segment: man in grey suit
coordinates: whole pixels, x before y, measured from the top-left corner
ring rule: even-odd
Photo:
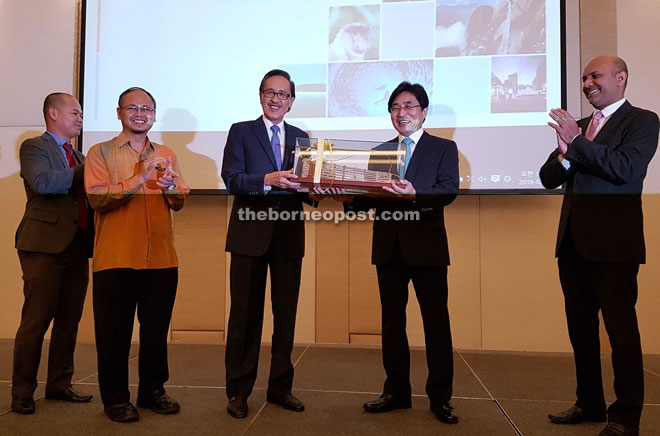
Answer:
[[[71,140],[80,134],[82,127],[82,112],[79,102],[67,93],[52,93],[45,98],[43,110],[47,131],[40,136],[25,140],[20,149],[21,172],[27,197],[26,210],[17,231],[15,242],[23,274],[25,299],[21,319],[14,346],[12,388],[12,411],[23,414],[32,414],[35,409],[33,394],[37,386],[37,375],[44,335],[53,321],[50,343],[45,399],[75,402],[90,402],[93,396],[79,393],[72,388],[71,381],[74,369],[73,355],[89,277],[88,259],[91,255],[93,235],[92,213],[88,208],[83,182],[83,154],[71,148]]]

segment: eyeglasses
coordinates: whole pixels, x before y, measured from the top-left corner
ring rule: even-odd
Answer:
[[[401,106],[399,105],[394,105],[390,108],[390,112],[393,113],[397,113],[401,111],[402,109],[406,111],[406,112],[410,112],[413,109],[421,106],[420,104],[416,105],[405,104]]]
[[[155,112],[155,109],[151,107],[144,105],[129,105],[131,106],[121,107],[121,109],[125,110],[130,113],[133,114],[137,112],[142,112],[148,115],[149,115]]]
[[[283,91],[265,90],[266,91],[262,91],[262,95],[267,98],[272,98],[276,96],[281,100],[285,100],[289,98],[290,94]]]

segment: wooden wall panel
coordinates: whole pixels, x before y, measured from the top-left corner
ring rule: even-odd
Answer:
[[[660,195],[656,194],[643,195],[643,205],[645,230],[646,254],[646,265],[641,265],[638,277],[639,292],[637,306],[636,305],[643,348],[644,353],[660,354],[660,335],[657,334],[659,325],[658,312],[660,305],[660,228]]]
[[[543,351],[569,351],[562,292],[559,283],[554,251],[562,196],[542,196],[522,195],[518,196],[481,196],[481,293],[483,312],[482,348],[492,350]]]
[[[481,196],[460,196],[451,204],[445,208],[445,218],[449,244],[451,264],[448,270],[449,306],[453,343],[455,348],[482,349],[482,311],[480,271],[482,258],[480,251],[480,210]]]
[[[351,343],[355,334],[380,335],[381,331],[380,301],[377,281],[376,268],[371,262],[372,233],[373,221],[355,222],[350,223],[349,227],[350,251],[349,281],[350,295],[350,323]]]
[[[381,345],[382,341],[381,340],[381,334],[356,334],[350,333],[350,343],[360,345]]]
[[[179,283],[176,301],[172,318],[172,331],[223,331],[225,323],[225,288],[226,262],[225,244],[227,221],[227,197],[223,195],[194,195],[189,197],[184,208],[180,211],[174,213],[174,228],[175,242],[179,263]]]
[[[349,343],[349,246],[348,241],[349,225],[346,221],[336,224],[330,221],[320,221],[315,223],[316,233],[316,343]],[[342,204],[331,200],[324,200],[317,209],[322,213],[339,211],[343,210]]]
[[[225,331],[209,331],[197,330],[181,331],[171,330],[170,341],[182,343],[213,343],[217,344],[225,342]]]

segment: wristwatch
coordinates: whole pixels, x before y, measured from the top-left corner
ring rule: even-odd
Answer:
[[[175,189],[177,184],[173,183],[167,187],[167,191],[171,191]]]

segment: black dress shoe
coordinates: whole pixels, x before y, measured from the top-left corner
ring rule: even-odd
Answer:
[[[137,410],[130,402],[121,403],[107,406],[104,407],[104,411],[110,420],[118,422],[133,422],[139,420],[139,415]]]
[[[16,396],[12,395],[11,409],[15,412],[21,414],[33,414],[35,411],[35,404],[32,396]]]
[[[247,399],[244,397],[232,397],[229,401],[227,408],[227,412],[234,418],[245,418],[248,412]]]
[[[588,411],[577,406],[574,406],[569,409],[555,414],[549,414],[548,416],[551,422],[557,424],[576,424],[587,421],[594,422],[606,422],[606,412],[603,410],[599,412]]]
[[[441,402],[437,403],[433,403],[431,406],[431,410],[436,416],[438,420],[444,423],[449,424],[456,424],[459,420],[457,415],[453,412],[454,408],[449,402]]]
[[[621,424],[610,422],[599,434],[599,436],[639,436],[639,427],[627,427]]]
[[[143,408],[147,408],[157,413],[164,414],[172,414],[180,412],[180,407],[179,403],[161,390],[157,390],[146,396],[138,396],[137,402],[137,406]]]
[[[300,412],[304,411],[304,404],[298,399],[293,395],[288,393],[281,395],[267,395],[267,401],[281,406],[286,409],[291,411]]]
[[[389,394],[382,394],[378,400],[364,403],[363,406],[364,410],[371,413],[381,413],[388,412],[395,409],[407,409],[412,407],[411,400],[409,397],[399,397]]]
[[[45,398],[49,400],[59,400],[77,403],[82,403],[89,402],[93,399],[93,395],[89,395],[78,392],[71,387],[69,387],[62,391],[50,391],[45,393]]]

